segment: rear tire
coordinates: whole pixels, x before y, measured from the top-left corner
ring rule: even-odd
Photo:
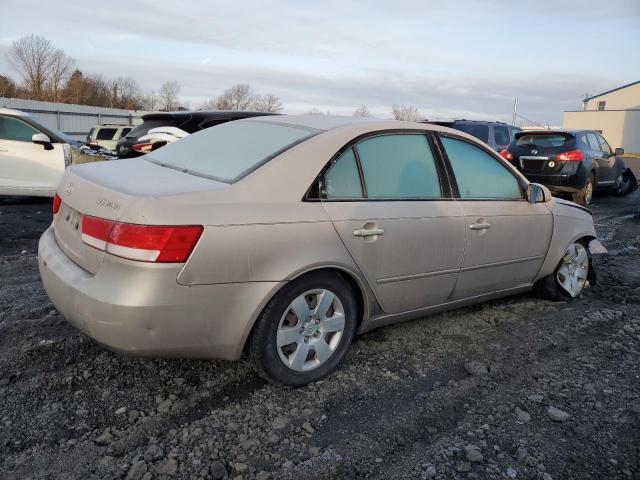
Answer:
[[[595,185],[595,173],[591,172],[588,177],[586,182],[582,189],[576,192],[571,196],[574,202],[584,206],[588,206],[591,202],[593,197],[593,193]]]
[[[355,334],[358,311],[354,293],[350,285],[336,272],[319,272],[305,275],[285,285],[266,306],[256,322],[249,340],[249,354],[255,369],[259,375],[272,383],[297,387],[320,379],[335,369],[347,352]]]
[[[534,286],[534,292],[541,298],[553,301],[567,300],[577,297],[581,294],[588,284],[589,269],[591,268],[591,257],[587,247],[582,242],[578,241],[571,244],[555,269],[553,273],[539,280]]]

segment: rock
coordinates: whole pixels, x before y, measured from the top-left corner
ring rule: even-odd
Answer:
[[[543,472],[542,480],[553,480],[553,478],[550,474],[545,472],[544,474]]]
[[[471,444],[465,447],[466,459],[470,462],[475,463],[479,463],[483,461],[483,456],[478,446]]]
[[[211,466],[210,469],[210,473],[213,479],[214,480],[222,480],[228,473],[225,466],[220,462],[218,461],[214,461]]]
[[[437,472],[435,466],[431,465],[428,465],[424,472],[426,478],[435,478],[437,474]]]
[[[460,473],[469,472],[471,471],[471,464],[468,462],[460,462],[455,466],[455,470]]]
[[[536,403],[540,403],[543,401],[544,397],[543,395],[539,394],[531,394],[526,398],[530,401]]]
[[[244,473],[248,471],[249,470],[249,466],[245,463],[241,462],[234,464],[234,469],[239,472],[242,473]]]
[[[303,430],[304,430],[308,433],[310,433],[310,434],[315,432],[315,430],[309,422],[304,422],[302,426]]]
[[[173,402],[169,399],[163,401],[158,405],[157,410],[160,413],[166,413],[170,411]]]
[[[512,479],[515,479],[517,476],[517,471],[511,467],[506,470],[506,476]]]
[[[489,371],[487,367],[483,362],[476,361],[465,362],[464,367],[468,374],[474,376],[481,376],[488,375]]]
[[[272,423],[272,428],[276,430],[282,430],[286,428],[290,423],[290,419],[288,417],[284,417],[280,416],[275,418]]]
[[[131,466],[127,472],[127,477],[126,475],[127,480],[140,480],[147,471],[147,464],[143,461],[137,461]]]
[[[561,410],[556,407],[552,406],[548,406],[547,413],[552,420],[558,422],[563,422],[569,419],[570,418],[570,414]]]
[[[124,414],[127,410],[127,408],[126,407],[122,407],[118,409],[115,412],[116,415]]]
[[[178,470],[178,465],[176,459],[170,458],[157,465],[155,469],[156,473],[163,475],[171,476],[176,474]]]
[[[516,418],[519,424],[520,423],[526,423],[530,421],[531,419],[531,415],[527,412],[517,407],[516,408],[515,412],[516,414]]]
[[[106,429],[103,433],[94,439],[94,442],[98,445],[104,446],[110,444],[114,439],[114,437],[109,430],[110,429]]]
[[[150,445],[152,446],[148,447],[144,454],[144,459],[148,462],[150,462],[158,460],[162,458],[163,458],[164,454],[163,449],[156,445]]]
[[[249,450],[252,448],[256,447],[260,444],[259,443],[257,439],[252,438],[242,441],[240,444],[241,448],[245,450]]]

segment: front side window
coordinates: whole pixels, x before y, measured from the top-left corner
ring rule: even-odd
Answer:
[[[601,149],[606,156],[609,157],[613,155],[613,153],[610,146],[609,145],[603,137],[597,134],[597,138],[600,144]]]
[[[0,139],[6,140],[26,142],[31,142],[33,134],[41,133],[39,131],[30,125],[16,118],[5,116],[0,116]]]
[[[366,139],[357,144],[356,148],[360,161],[366,190],[368,198],[381,199],[394,198],[398,199],[433,198],[440,198],[442,194],[434,158],[427,137],[422,134],[404,134],[402,135],[385,135]]]
[[[188,173],[229,183],[235,182],[279,154],[298,143],[321,132],[315,129],[297,126],[250,120],[229,122],[202,130],[167,145],[144,156],[143,159]]]
[[[117,131],[117,129],[113,128],[102,128],[98,130],[96,137],[97,140],[112,140],[114,137]]]
[[[510,142],[509,131],[507,127],[499,126],[494,126],[494,140],[497,145],[508,145]]]
[[[356,159],[353,149],[351,148],[338,158],[324,176],[324,190],[327,199],[344,199],[363,198],[363,193]]]
[[[442,141],[455,176],[461,198],[490,199],[519,199],[523,198],[517,178],[498,160],[483,150],[465,141],[447,137],[442,137]]]

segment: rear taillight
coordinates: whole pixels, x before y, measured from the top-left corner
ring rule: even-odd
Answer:
[[[513,161],[513,156],[508,150],[504,149],[501,152],[500,150],[500,155],[504,158],[509,161]]]
[[[566,152],[557,155],[556,161],[561,161],[578,162],[584,160],[584,155],[582,151],[578,150],[574,150]]]
[[[187,260],[203,231],[203,226],[155,226],[124,223],[90,216],[84,216],[82,224],[82,238],[83,242],[93,247],[114,255],[133,260],[149,262],[170,263],[181,263]]]
[[[62,201],[60,196],[56,193],[54,195],[52,209],[54,215],[58,213],[59,212]]]
[[[152,143],[137,143],[139,144],[134,144],[132,147],[133,150],[138,152],[145,153],[152,151],[154,146]]]

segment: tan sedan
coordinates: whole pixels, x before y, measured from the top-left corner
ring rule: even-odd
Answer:
[[[590,254],[606,251],[597,241],[590,211],[569,202],[552,198],[545,187],[530,183],[488,146],[457,130],[416,123],[322,116],[278,116],[241,120],[207,129],[141,158],[72,167],[65,172],[54,202],[54,222],[39,241],[39,266],[45,289],[58,310],[79,329],[111,349],[146,355],[238,359],[246,347],[259,373],[274,382],[300,386],[330,373],[345,355],[355,335],[380,326],[535,288],[551,298],[575,297],[594,279]]]

